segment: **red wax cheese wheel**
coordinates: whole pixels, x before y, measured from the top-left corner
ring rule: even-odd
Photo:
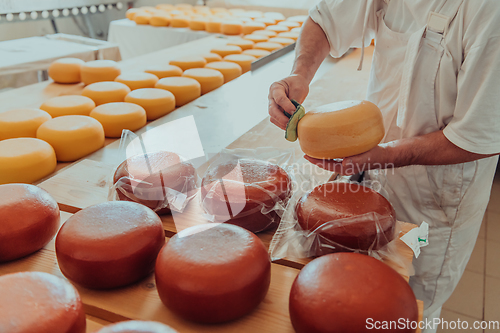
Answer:
[[[23,184],[6,184],[0,186],[0,262],[12,260],[20,258],[30,254],[44,247],[56,234],[59,227],[60,217],[59,209],[56,201],[45,191],[33,185]]]
[[[163,227],[161,220],[153,211],[142,205],[131,202],[113,201],[91,206],[79,211],[68,219],[61,228],[56,238],[56,250],[57,260],[62,273],[69,279],[81,285],[89,288],[102,289],[114,288],[124,286],[140,280],[152,272],[157,255],[165,241]]]
[[[145,205],[161,214],[169,213],[168,198],[165,188],[186,194],[192,190],[195,186],[196,172],[192,164],[182,161],[179,155],[171,152],[161,151],[149,153],[146,155],[141,154],[129,158],[119,165],[114,175],[113,179],[119,199],[124,200],[133,201]]]
[[[0,325],[0,332],[31,333],[86,333],[86,320],[82,302],[76,289],[68,282],[51,274],[39,272],[23,272],[19,273],[9,274],[0,277]]]
[[[120,75],[121,71],[118,67],[116,62],[111,60],[96,60],[87,62],[81,66],[81,78],[82,82],[86,85],[97,82],[106,81],[113,81],[116,77]]]
[[[264,214],[261,210],[268,210],[273,208],[277,202],[288,199],[291,193],[291,180],[285,171],[277,165],[268,162],[256,160],[241,159],[237,161],[231,161],[223,163],[209,169],[202,181],[201,194],[203,207],[208,214],[213,215],[217,222],[225,222],[237,225],[254,232],[259,232],[275,226],[279,221],[279,216],[273,211]]]
[[[385,264],[371,257],[356,253],[336,253],[319,257],[308,264],[302,269],[292,285],[289,303],[290,316],[293,327],[297,333],[308,333],[312,332],[325,333],[337,332],[352,333],[371,332],[367,321],[370,317],[374,321],[397,321],[401,319],[412,321],[418,321],[418,311],[416,299],[408,283],[395,271]],[[409,328],[398,330],[390,330],[390,332],[416,332]]]
[[[132,321],[125,321],[109,325],[96,332],[97,333],[176,333],[177,331],[165,325],[158,322],[148,321],[130,320]]]
[[[325,239],[320,242],[336,246],[339,250],[347,250],[342,247],[350,249],[371,250],[376,250],[385,245],[394,238],[396,215],[394,209],[387,199],[371,189],[355,183],[329,182],[315,188],[300,199],[296,207],[298,222],[303,229],[312,231],[328,222],[332,222],[329,227],[319,232]],[[336,244],[329,244],[328,240],[333,242]]]
[[[81,74],[80,76],[81,66],[86,63],[82,60],[77,58],[63,58],[53,61],[48,69],[48,73],[49,77],[53,79],[57,83],[77,83],[81,82]]]
[[[224,224],[206,224],[188,228],[173,236],[158,255],[155,271],[156,283],[160,298],[165,305],[175,313],[188,320],[205,323],[218,323],[236,319],[252,311],[264,298],[269,288],[271,265],[266,249],[260,240],[253,234],[237,226]]]

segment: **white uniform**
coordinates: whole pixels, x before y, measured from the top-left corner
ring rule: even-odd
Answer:
[[[310,11],[311,18],[322,27],[329,41],[332,56],[339,57],[351,47],[361,47],[363,33],[367,46],[373,37],[376,41],[367,99],[378,105],[383,112],[386,131],[384,142],[421,135],[442,130],[447,139],[462,149],[479,154],[494,154],[500,151],[500,0],[324,0]],[[411,166],[385,171],[370,171],[369,177],[381,182],[389,194],[389,199],[396,209],[398,219],[418,224],[426,220],[430,225],[429,247],[422,248],[421,256],[414,261],[416,272],[410,283],[418,299],[424,300],[426,318],[438,317],[442,306],[452,293],[462,275],[474,246],[488,201],[498,156],[467,163],[439,166]],[[432,15],[431,23],[428,18],[431,11],[440,15]]]

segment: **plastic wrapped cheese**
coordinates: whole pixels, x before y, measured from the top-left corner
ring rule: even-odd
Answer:
[[[128,86],[122,83],[118,82],[99,82],[93,83],[85,87],[82,92],[82,95],[87,97],[93,100],[97,106],[102,104],[114,102],[123,102],[125,97],[131,90]]]
[[[147,119],[146,111],[139,105],[131,103],[121,102],[117,102],[115,103],[109,103],[98,106],[90,113],[90,116],[99,121],[103,127],[104,131],[106,137],[121,137],[122,131],[125,130],[135,131],[146,125]]]
[[[181,76],[183,72],[183,71],[180,67],[173,65],[165,64],[162,64],[158,65],[152,65],[148,67],[144,72],[153,74],[160,79],[167,77],[176,76]]]
[[[243,54],[231,54],[233,55],[228,55],[224,57],[224,61],[234,62],[234,63],[238,64],[242,68],[242,72],[245,73],[251,70],[251,65],[257,58],[251,55]]]
[[[206,65],[207,61],[203,57],[199,56],[186,56],[184,57],[172,60],[168,63],[171,65],[174,65],[179,67],[180,68],[184,71],[191,68],[202,68]]]
[[[82,82],[86,85],[97,82],[106,81],[113,81],[117,76],[121,74],[121,71],[116,62],[111,60],[96,60],[87,62],[81,66],[81,78]]]
[[[77,83],[81,82],[81,66],[86,63],[82,60],[77,58],[62,58],[52,62],[48,69],[48,73],[49,77],[53,79],[57,83]]]
[[[36,137],[36,132],[39,126],[52,118],[50,114],[45,111],[38,109],[22,108],[24,109],[15,109],[0,113],[0,140],[23,137]]]
[[[142,72],[132,72],[130,73],[123,73],[118,76],[114,81],[122,83],[126,85],[132,90],[144,88],[153,88],[158,80],[158,77],[154,74]]]
[[[207,93],[223,85],[224,83],[224,77],[220,71],[214,69],[206,68],[195,68],[184,71],[183,76],[186,77],[192,78],[196,80],[200,83],[201,87],[201,94]]]
[[[192,78],[184,77],[168,77],[159,80],[155,87],[157,88],[164,89],[172,93],[175,97],[175,101],[177,108],[192,101],[201,96],[201,86],[199,82]]]
[[[133,103],[139,105],[144,108],[146,112],[148,120],[154,120],[167,114],[174,110],[176,105],[174,96],[171,92],[156,88],[144,88],[142,89],[138,89],[131,92],[125,97],[125,102]]]
[[[43,103],[40,107],[40,109],[45,111],[50,114],[53,118],[61,116],[70,115],[89,115],[91,111],[95,108],[96,104],[91,98],[85,96],[75,95],[65,95],[51,98]]]
[[[217,70],[221,72],[224,77],[224,83],[226,83],[240,76],[243,72],[241,66],[233,62],[225,61],[218,61],[216,62],[212,62],[206,65],[205,68],[208,68]]]

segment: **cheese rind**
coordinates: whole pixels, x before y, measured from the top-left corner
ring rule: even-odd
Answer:
[[[154,74],[142,72],[137,72],[133,73],[123,73],[118,76],[114,81],[122,83],[126,85],[132,90],[144,88],[153,88],[157,81],[158,81],[158,77]]]
[[[148,67],[149,68],[145,70],[146,73],[150,73],[156,76],[160,79],[167,77],[177,76],[181,76],[183,72],[183,70],[179,67],[174,65],[170,65],[168,64],[166,65],[155,65]]]
[[[117,76],[121,74],[121,71],[116,62],[111,60],[96,60],[87,62],[81,66],[81,81],[86,85],[97,82],[106,81],[113,81]]]
[[[214,69],[204,68],[192,68],[194,69],[189,69],[184,72],[182,76],[192,78],[199,82],[201,86],[201,94],[207,93],[223,85],[224,83],[224,77],[221,72]]]
[[[233,54],[240,54],[242,51],[241,47],[234,45],[227,45],[223,46],[220,46],[211,50],[212,51],[209,52],[218,54],[222,57],[225,57],[226,55]]]
[[[82,92],[82,95],[87,97],[93,100],[97,106],[102,104],[114,102],[123,102],[125,97],[131,90],[128,86],[122,83],[118,82],[104,81],[106,82],[99,82],[93,83],[85,87]]]
[[[49,120],[40,126],[37,131],[37,138],[48,142],[54,149],[58,161],[65,162],[69,162],[74,161],[91,153],[103,147],[105,136],[103,126],[95,119],[89,116],[72,115],[68,116],[63,116]]]
[[[62,58],[52,62],[48,69],[48,75],[57,83],[77,83],[81,82],[81,76],[80,74],[81,70],[81,66],[86,63],[82,60],[77,58]]]
[[[38,109],[33,109],[26,108],[22,109],[15,109],[0,113],[0,140],[24,137],[29,137],[36,138],[36,131],[40,125],[52,118],[48,112]]]
[[[251,55],[243,54],[232,54],[234,55],[229,55],[225,57],[224,56],[224,61],[234,62],[235,63],[241,66],[243,74],[251,70],[251,63],[255,61],[257,58]]]
[[[94,101],[90,98],[85,96],[75,95],[66,95],[54,97],[44,102],[40,107],[40,109],[45,111],[50,114],[53,118],[61,116],[72,115],[84,115],[88,116],[93,109],[94,109],[96,105]]]
[[[192,101],[201,96],[201,86],[199,82],[194,79],[186,77],[168,77],[159,80],[155,86],[157,88],[164,89],[171,92],[175,97],[175,102],[177,107],[184,105]]]
[[[15,183],[31,183],[43,178],[54,172],[57,164],[56,155],[51,145],[44,141],[34,138],[14,138],[0,141],[0,184]]]
[[[95,108],[90,114],[91,117],[99,121],[103,127],[104,131],[106,137],[121,137],[122,131],[125,130],[135,131],[146,125],[147,119],[146,111],[140,105],[124,102],[117,102],[115,103],[109,103],[101,105]]]
[[[216,62],[212,62],[206,65],[205,68],[208,68],[217,70],[221,72],[224,77],[224,83],[226,83],[240,76],[243,72],[241,66],[233,62],[225,61],[218,61]]]
[[[202,68],[206,65],[207,61],[203,57],[199,56],[187,56],[182,58],[178,59],[171,60],[169,63],[170,65],[174,65],[179,67],[180,68],[184,71],[191,68]]]
[[[145,88],[141,89],[138,89],[131,92],[125,97],[125,102],[132,103],[139,105],[146,111],[147,119],[150,120],[154,120],[167,114],[171,112],[175,109],[176,104],[174,95],[171,92],[156,88]]]

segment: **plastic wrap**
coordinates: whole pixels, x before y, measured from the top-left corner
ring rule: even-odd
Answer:
[[[205,172],[201,185],[201,204],[207,218],[211,221],[220,223],[225,222],[241,226],[255,233],[270,229],[278,225],[283,211],[292,193],[293,173],[291,165],[294,155],[293,150],[279,151],[275,149],[260,148],[256,149],[242,149],[230,150],[226,149],[216,156]]]
[[[147,206],[159,214],[165,214],[171,211],[182,212],[190,200],[195,196],[199,181],[195,167],[188,161],[176,153],[154,149],[149,149],[141,142],[141,138],[129,131],[124,131],[120,143],[120,153],[124,158],[123,162],[114,170],[108,196],[108,200],[124,200],[137,202]],[[133,140],[136,147],[139,141],[140,150],[130,148],[130,144]]]

